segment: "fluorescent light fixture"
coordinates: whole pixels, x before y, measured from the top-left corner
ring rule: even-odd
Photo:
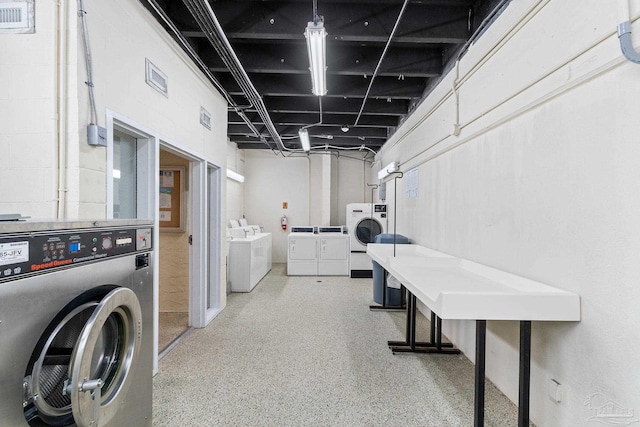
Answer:
[[[325,30],[323,21],[316,22],[309,22],[305,31],[310,67],[312,83],[312,93],[318,96],[322,96],[327,93],[326,84],[326,38],[327,34]]]
[[[121,170],[115,169],[113,169],[113,173],[112,174],[114,179],[120,179],[121,177]]]
[[[245,179],[243,175],[240,174],[229,169],[227,169],[226,172],[227,178],[234,180],[238,182],[243,183]]]
[[[381,180],[385,178],[389,175],[393,173],[398,171],[398,163],[394,161],[390,163],[379,171],[378,174],[378,178]]]
[[[310,150],[310,141],[308,131],[305,129],[300,129],[299,132],[299,136],[302,147],[305,152],[311,151]]]

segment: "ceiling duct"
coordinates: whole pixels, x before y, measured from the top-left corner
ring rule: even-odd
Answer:
[[[209,4],[204,0],[183,0],[183,2],[190,12],[211,44],[227,67],[249,101],[257,111],[265,126],[279,150],[285,150],[282,140],[271,119],[260,95],[253,85],[238,58],[232,48],[222,28]]]

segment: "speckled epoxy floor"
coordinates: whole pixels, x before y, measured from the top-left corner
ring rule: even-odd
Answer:
[[[464,356],[411,354],[393,355],[386,345],[387,339],[400,340],[404,338],[405,316],[403,312],[373,312],[368,309],[372,299],[371,279],[351,279],[347,277],[286,277],[284,265],[277,264],[250,294],[230,294],[227,306],[207,328],[195,330],[160,361],[159,372],[154,379],[154,426],[393,426],[449,427],[473,425],[473,366]],[[517,424],[517,407],[487,381],[485,426],[512,426]],[[418,339],[427,340],[428,322],[419,314]]]
[[[166,349],[169,345],[189,329],[189,314],[184,312],[161,312],[159,315],[159,322],[158,343],[159,353]]]

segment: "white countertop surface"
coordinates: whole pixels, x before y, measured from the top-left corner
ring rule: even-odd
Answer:
[[[504,320],[569,321],[580,321],[580,295],[473,262],[455,257],[418,245],[396,245],[396,254],[394,258],[392,244],[368,244],[367,254],[401,282],[412,293],[431,310],[443,319]]]
[[[250,243],[261,239],[271,235],[271,233],[257,233],[254,235],[249,235],[243,238],[232,238],[226,241],[231,244]]]
[[[112,220],[100,219],[93,220],[87,219],[75,219],[71,220],[51,219],[27,219],[18,221],[4,221],[0,222],[0,234],[5,233],[16,233],[33,232],[52,231],[76,229],[92,229],[106,227],[125,227],[130,226],[153,227],[154,223],[152,220],[130,219],[110,219]]]

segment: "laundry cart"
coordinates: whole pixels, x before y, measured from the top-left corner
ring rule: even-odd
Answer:
[[[386,306],[402,306],[402,295],[401,290],[396,288],[387,286],[385,279],[387,273],[381,265],[374,261],[373,262],[373,298],[376,303]],[[379,234],[374,238],[374,243],[390,244],[394,244],[394,234]],[[409,244],[410,240],[403,235],[395,234],[395,244]],[[386,300],[383,304],[383,289],[386,285]]]

